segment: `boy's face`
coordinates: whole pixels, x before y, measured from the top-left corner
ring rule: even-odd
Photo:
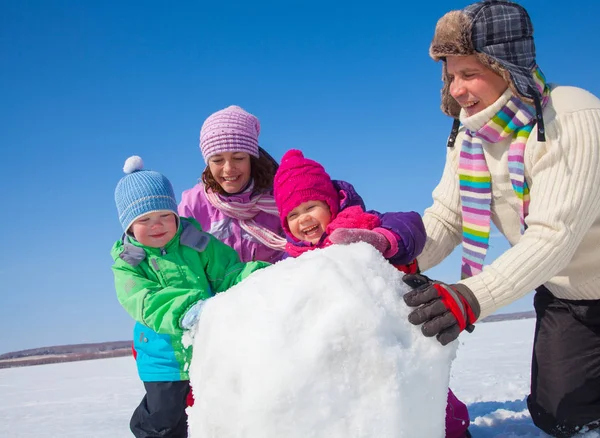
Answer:
[[[250,154],[243,152],[224,152],[210,157],[208,161],[209,168],[216,182],[229,194],[234,194],[243,190],[248,183],[251,177],[251,167]]]
[[[288,213],[286,217],[289,229],[293,236],[299,240],[313,244],[317,244],[331,221],[331,213],[327,204],[322,201],[308,201],[301,204]]]
[[[162,248],[174,237],[177,231],[177,221],[174,213],[165,211],[154,212],[149,213],[135,220],[130,229],[135,239],[143,245],[154,248]]]

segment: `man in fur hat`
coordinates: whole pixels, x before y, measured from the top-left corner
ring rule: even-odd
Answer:
[[[524,8],[510,1],[486,0],[446,14],[438,22],[430,49],[433,60],[442,61],[442,111],[455,120],[448,141],[446,165],[440,182],[433,193],[433,204],[423,215],[428,238],[425,248],[418,260],[420,269],[424,271],[442,262],[458,244],[463,244],[462,280],[449,286],[420,275],[407,275],[404,280],[415,289],[405,296],[406,303],[414,309],[408,318],[412,324],[421,324],[425,336],[435,336],[444,345],[456,339],[463,330],[471,331],[475,322],[536,289],[534,304],[537,316],[528,407],[535,425],[554,437],[570,437],[579,431],[597,428],[600,422],[600,100],[583,89],[548,84],[536,62],[532,23]],[[488,246],[491,220],[512,246],[492,263],[483,267]]]

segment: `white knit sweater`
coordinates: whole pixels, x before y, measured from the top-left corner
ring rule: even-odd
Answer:
[[[524,160],[526,178],[529,185],[531,198],[525,233],[521,236],[519,213],[521,205],[510,182],[507,157],[510,139],[495,144],[483,143],[484,152],[491,175],[492,187],[492,220],[512,246],[478,275],[461,281],[473,291],[481,306],[481,318],[525,295],[543,283],[556,297],[575,300],[600,299],[600,100],[585,90],[573,87],[559,86],[552,89],[551,98],[544,111],[546,143],[537,142],[537,127],[532,132],[527,143]],[[433,205],[424,212],[424,222],[428,237],[424,251],[418,258],[420,268],[424,271],[443,261],[462,240],[461,207],[458,174],[458,159],[464,133],[464,127],[459,133],[454,147],[448,149],[445,168],[440,182],[433,193]],[[511,96],[508,90],[497,102],[485,110],[469,118],[461,118],[463,125],[476,130],[487,122]]]

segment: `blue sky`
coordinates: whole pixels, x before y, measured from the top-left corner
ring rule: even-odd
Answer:
[[[383,211],[410,210],[421,212],[431,203],[431,192],[441,175],[450,120],[439,111],[440,67],[427,56],[436,20],[448,10],[464,7],[469,1],[389,2],[266,1],[248,2],[104,2],[4,0],[0,17],[0,147],[3,195],[0,227],[4,249],[1,254],[0,353],[48,345],[129,339],[133,323],[115,299],[109,250],[121,232],[112,195],[126,157],[141,154],[147,166],[169,176],[178,195],[195,183],[204,166],[197,144],[200,125],[209,114],[234,103],[259,116],[262,125],[261,144],[278,160],[288,148],[298,148],[322,163],[334,178],[352,181],[369,207]],[[550,82],[580,86],[599,96],[596,22],[600,3],[588,0],[566,9],[564,1],[522,1],[534,21],[539,63]],[[450,282],[458,279],[460,258],[457,252],[430,274]],[[503,238],[493,238],[490,259],[508,247]],[[503,311],[530,310],[530,296]]]

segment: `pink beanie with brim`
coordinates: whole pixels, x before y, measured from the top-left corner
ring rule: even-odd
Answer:
[[[258,139],[260,132],[260,123],[257,117],[247,112],[238,106],[233,105],[214,113],[205,120],[201,129],[200,136],[200,148],[204,159],[208,164],[208,159],[214,155],[225,152],[245,152],[255,157],[259,158],[259,148]]]

